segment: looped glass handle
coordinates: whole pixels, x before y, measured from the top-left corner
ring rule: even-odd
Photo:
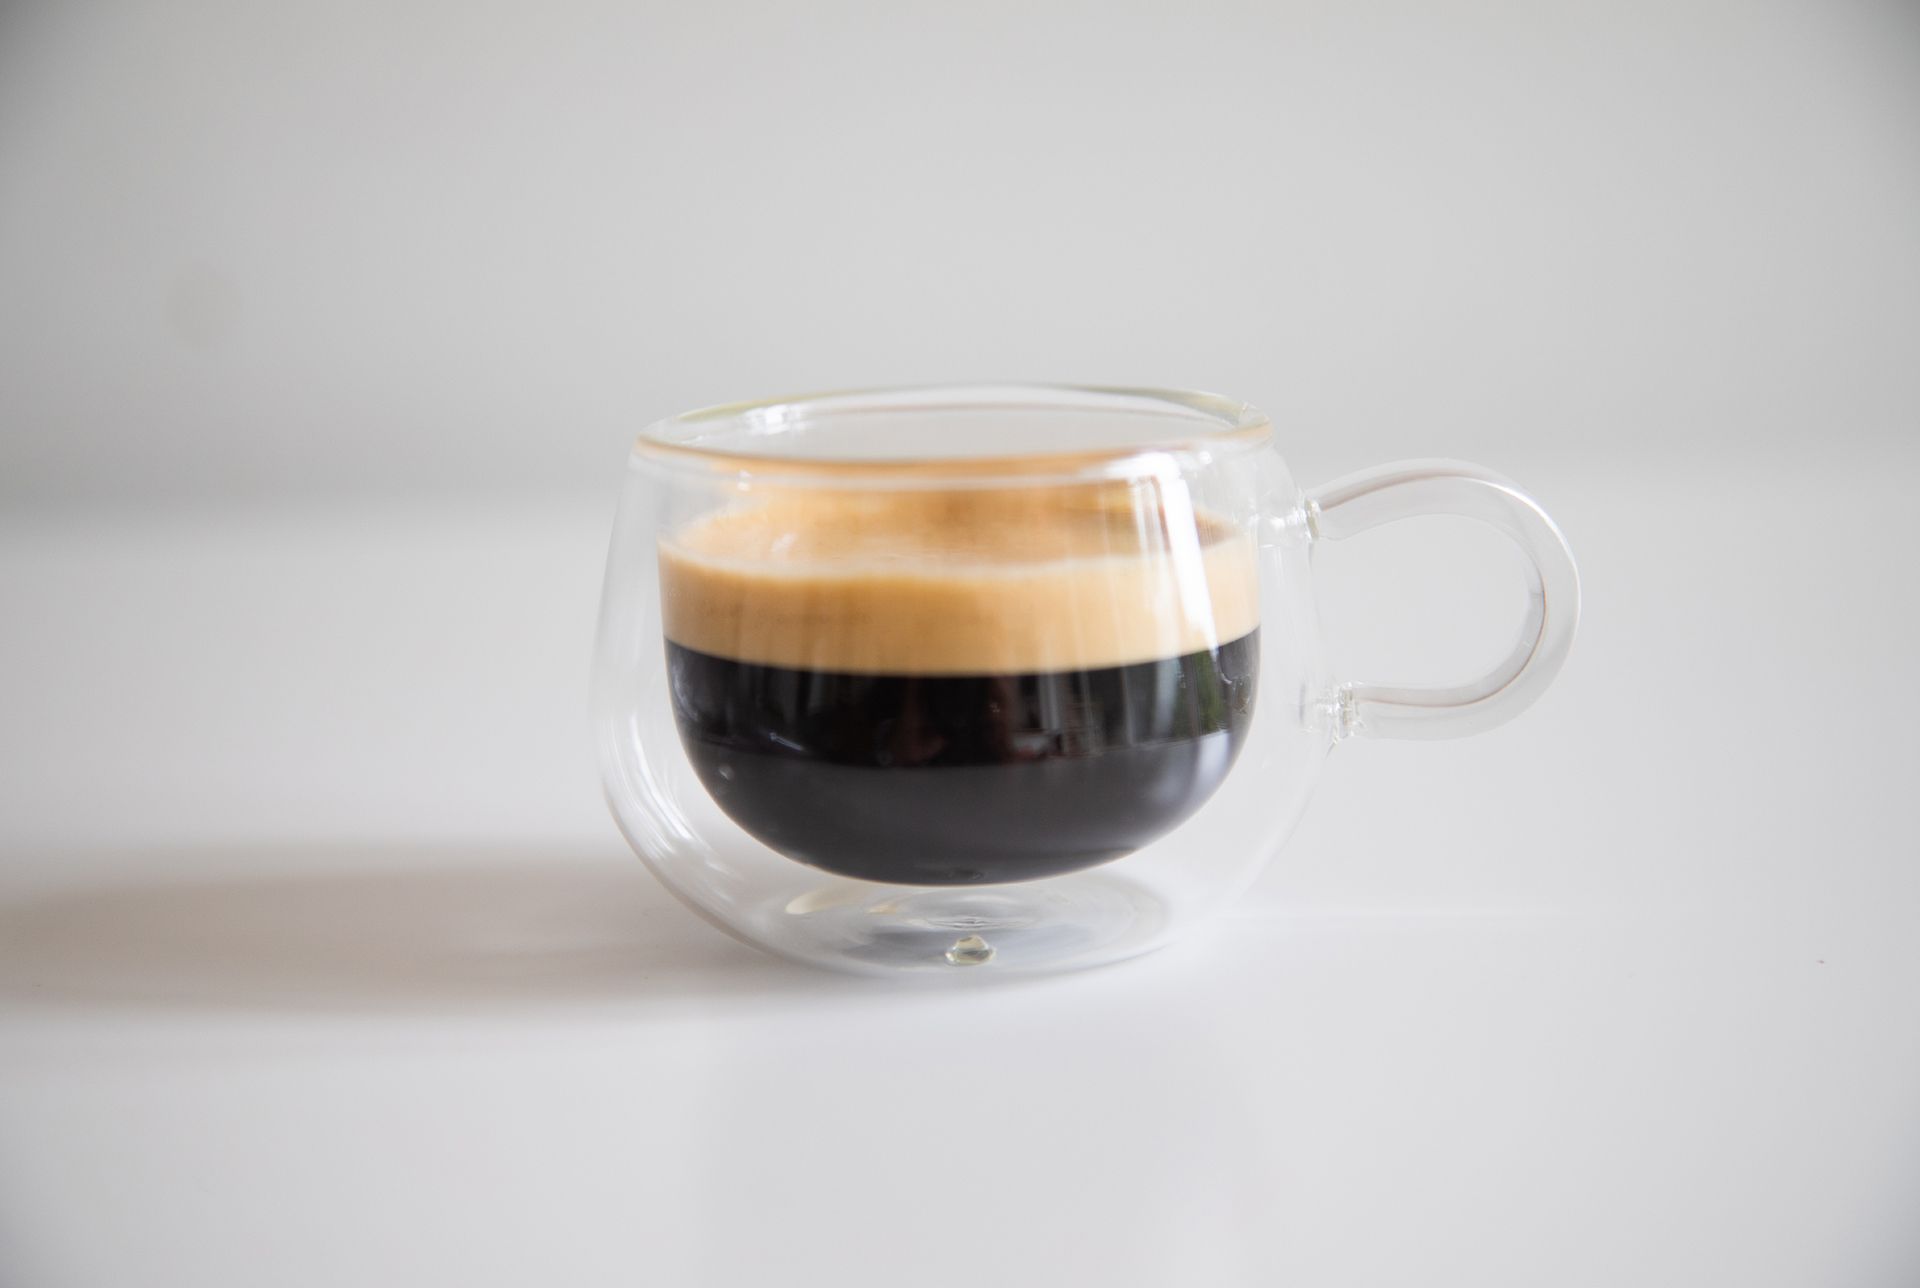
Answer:
[[[1338,540],[1403,518],[1442,515],[1466,517],[1499,529],[1517,544],[1528,561],[1528,606],[1518,641],[1509,658],[1478,679],[1458,686],[1411,687],[1361,683],[1342,684],[1335,693],[1335,729],[1340,737],[1353,734],[1410,739],[1435,739],[1472,735],[1500,725],[1525,709],[1550,685],[1569,653],[1579,614],[1579,582],[1572,554],[1563,536],[1540,506],[1506,479],[1472,464],[1450,461],[1418,461],[1382,466],[1342,478],[1311,493],[1306,503],[1306,526],[1313,539]]]

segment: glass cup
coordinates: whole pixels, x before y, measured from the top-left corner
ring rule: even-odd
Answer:
[[[1344,737],[1450,738],[1494,727],[1530,705],[1560,669],[1575,630],[1580,592],[1570,550],[1541,508],[1509,483],[1472,465],[1429,461],[1381,467],[1303,494],[1273,447],[1270,422],[1252,407],[1208,395],[1135,389],[995,385],[844,393],[706,409],[657,423],[637,439],[611,545],[595,665],[594,708],[603,782],[613,814],[634,849],[672,893],[720,929],[790,960],[866,973],[986,977],[1094,966],[1150,950],[1240,893],[1288,835],[1330,747]],[[1309,568],[1310,547],[1405,517],[1442,514],[1472,517],[1507,533],[1528,557],[1528,612],[1512,655],[1482,678],[1443,689],[1335,682],[1323,663]]]

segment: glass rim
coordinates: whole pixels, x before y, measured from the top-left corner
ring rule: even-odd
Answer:
[[[1266,414],[1242,401],[1204,392],[1148,387],[1029,382],[980,382],[843,389],[708,406],[658,420],[641,430],[634,443],[634,457],[655,463],[733,475],[835,477],[867,481],[1049,476],[1108,477],[1137,473],[1170,456],[1248,451],[1270,443],[1273,424]],[[799,435],[809,415],[844,417],[887,413],[1097,411],[1125,407],[1132,414],[1163,415],[1170,423],[1165,437],[1096,447],[975,455],[942,452],[911,456],[803,455],[776,450],[783,434]],[[725,432],[744,430],[753,443],[750,448],[712,443]]]

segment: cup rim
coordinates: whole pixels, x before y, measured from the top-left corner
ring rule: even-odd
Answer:
[[[632,450],[637,461],[733,475],[831,477],[865,480],[1024,476],[1110,476],[1136,473],[1144,465],[1173,456],[1235,454],[1263,447],[1272,440],[1272,423],[1265,413],[1239,400],[1203,392],[1146,387],[1026,382],[1002,382],[870,387],[810,393],[703,407],[656,421],[639,432]],[[985,454],[943,453],[910,456],[802,455],[778,450],[785,435],[796,437],[809,416],[844,417],[884,413],[1099,411],[1103,409],[1167,418],[1168,434],[1143,440],[1077,449]],[[722,435],[750,440],[751,449],[714,443]]]

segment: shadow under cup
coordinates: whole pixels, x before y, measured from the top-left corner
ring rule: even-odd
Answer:
[[[848,515],[811,505],[796,515],[749,512],[712,518],[661,550],[671,708],[688,758],[712,800],[743,829],[784,856],[837,874],[895,885],[958,886],[1037,880],[1111,861],[1143,847],[1196,813],[1226,777],[1251,726],[1260,660],[1250,548],[1227,524],[1200,522],[1183,560],[1141,537],[1131,511],[1082,506],[1014,511],[980,500],[930,516],[922,498],[906,523],[898,502]],[[929,532],[938,533],[938,557],[922,548]]]

